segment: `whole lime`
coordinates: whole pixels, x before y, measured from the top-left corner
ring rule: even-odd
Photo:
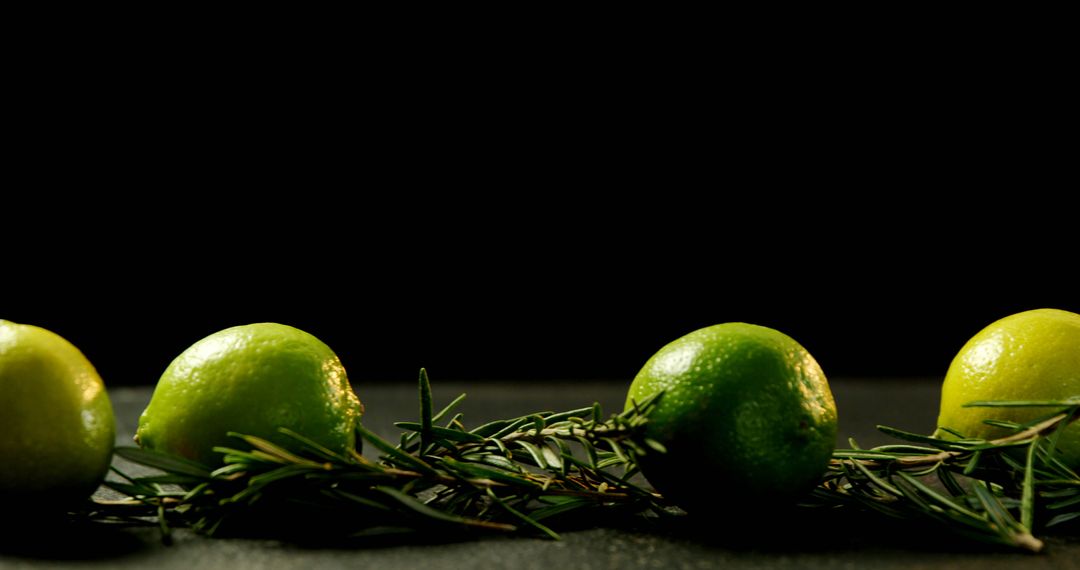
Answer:
[[[0,320],[0,466],[0,501],[60,506],[88,497],[101,483],[110,465],[115,435],[115,422],[112,407],[101,379],[94,367],[78,349],[59,335],[42,328]]]
[[[663,454],[651,453],[642,458],[641,469],[648,481],[666,497],[691,513],[752,503],[791,504],[819,483],[835,446],[838,414],[825,376],[814,358],[792,338],[774,329],[743,323],[725,323],[697,330],[665,346],[647,361],[632,383],[628,394],[627,408],[659,392],[663,392],[645,427],[647,436],[662,443],[668,451]]]
[[[181,456],[212,466],[221,464],[224,456],[213,451],[214,446],[237,447],[243,444],[226,434],[233,432],[260,437],[284,445],[293,446],[296,442],[278,430],[287,428],[332,450],[345,453],[355,447],[355,427],[364,409],[352,389],[340,360],[328,346],[312,335],[290,326],[273,323],[258,323],[221,330],[197,342],[177,357],[167,368],[158,382],[148,406],[140,417],[136,440],[140,446]]]
[[[1003,400],[1061,400],[1080,397],[1080,314],[1055,309],[1039,309],[1017,313],[994,322],[979,332],[962,347],[950,365],[943,384],[938,426],[950,428],[965,436],[990,439],[1007,435],[1012,432],[983,423],[987,418],[1023,423],[1053,411],[1045,408],[964,408],[963,404],[974,401]],[[1065,430],[1058,442],[1064,461],[1073,468],[1080,468],[1080,424],[1073,424]]]

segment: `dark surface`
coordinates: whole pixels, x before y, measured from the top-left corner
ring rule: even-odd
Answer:
[[[878,568],[954,568],[959,569],[1080,568],[1080,540],[1047,536],[1047,549],[1041,556],[1007,552],[943,536],[933,528],[898,526],[875,519],[802,512],[777,517],[763,524],[750,521],[747,513],[725,513],[726,525],[713,518],[704,523],[687,516],[665,524],[625,521],[602,527],[565,531],[561,542],[528,537],[491,537],[457,541],[369,540],[362,543],[326,545],[294,544],[268,540],[208,539],[180,530],[172,547],[161,546],[156,529],[121,530],[74,528],[39,532],[24,524],[21,530],[7,529],[0,543],[0,568],[229,568],[473,568],[751,568],[755,569]],[[878,422],[920,432],[931,431],[936,415],[938,385],[934,382],[914,380],[836,380],[832,382],[840,417],[840,440],[854,435],[863,446],[888,441],[873,429]],[[590,382],[514,382],[466,386],[454,383],[435,383],[435,405],[444,404],[463,390],[469,393],[463,409],[468,424],[540,410],[562,410],[598,401],[609,411],[621,408],[625,388],[619,384]],[[367,409],[366,424],[384,435],[396,433],[391,422],[414,418],[418,402],[414,390],[400,385],[358,386]],[[149,389],[115,389],[111,392],[119,423],[118,443],[128,444],[141,411],[149,397]]]

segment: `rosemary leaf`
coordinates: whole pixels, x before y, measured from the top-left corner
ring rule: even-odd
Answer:
[[[961,407],[1007,407],[1011,408],[1022,407],[1055,407],[1064,408],[1077,406],[1080,402],[1078,398],[1063,400],[1023,400],[1001,401],[975,401],[966,403]]]
[[[532,458],[536,466],[542,469],[546,469],[548,466],[543,454],[537,446],[529,442],[521,440],[518,440],[513,443],[515,443],[522,448],[527,451]]]
[[[464,443],[481,443],[487,440],[483,437],[473,433],[437,426],[430,426],[428,431],[431,436]],[[420,423],[412,422],[396,422],[395,426],[399,428],[420,432],[424,429]]]
[[[415,469],[427,475],[437,475],[433,468],[421,459],[396,448],[372,432],[368,430],[361,424],[357,424],[356,429],[359,435],[366,441],[370,443],[385,454],[390,460],[395,461],[400,465]]]
[[[431,431],[433,422],[432,415],[432,394],[430,382],[427,372],[425,368],[421,368],[419,374],[420,411],[421,435],[421,449],[426,450],[431,447],[433,435]]]
[[[1076,494],[1074,493],[1071,498],[1047,504],[1046,508],[1050,510],[1059,510],[1076,505],[1080,505],[1080,494]],[[1044,492],[1043,496],[1046,497],[1050,494]]]
[[[894,428],[888,426],[878,425],[877,429],[882,432],[898,439],[919,443],[925,443],[938,449],[949,450],[965,450],[964,446],[949,441],[905,431]]]
[[[315,454],[325,461],[336,462],[347,462],[346,457],[327,448],[318,443],[295,432],[287,428],[281,427],[279,431],[297,441],[307,451]]]
[[[592,407],[590,406],[559,413],[551,414],[544,418],[545,421],[548,425],[566,421],[572,418],[587,418],[592,412]]]
[[[545,534],[549,537],[555,540],[560,540],[560,536],[552,530],[531,517],[511,507],[507,502],[500,498],[489,488],[487,491],[488,496],[496,503],[500,505],[504,510],[529,525]]]
[[[391,487],[379,486],[374,489],[388,496],[412,511],[432,520],[449,523],[461,524],[466,526],[508,531],[516,530],[515,526],[452,515],[427,506],[411,496]]]
[[[444,417],[456,408],[466,398],[466,394],[462,393],[455,398],[451,403],[446,406],[432,417],[432,421],[433,423],[441,421]]]
[[[1080,516],[1080,510],[1075,512],[1067,513],[1055,516],[1048,521],[1046,525],[1048,527],[1050,527],[1058,525],[1074,519]]]
[[[570,499],[550,506],[544,507],[533,511],[530,515],[533,520],[538,521],[548,518],[562,515],[597,505],[595,501],[584,499]]]
[[[493,436],[505,428],[513,423],[513,420],[494,420],[496,421],[489,422],[471,430],[470,433],[483,437]]]
[[[159,452],[133,447],[122,446],[115,448],[114,453],[118,456],[135,463],[154,468],[171,473],[187,475],[203,479],[209,478],[212,470],[197,462]]]

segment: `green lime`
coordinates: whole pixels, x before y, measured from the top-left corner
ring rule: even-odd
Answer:
[[[43,328],[0,320],[0,466],[0,501],[31,502],[40,505],[62,505],[88,497],[100,485],[110,465],[115,435],[115,422],[112,407],[101,379],[93,366],[77,348],[58,335]]]
[[[790,504],[811,490],[821,480],[834,448],[837,429],[837,412],[827,380],[815,359],[792,338],[774,329],[743,323],[726,323],[697,330],[672,342],[651,357],[633,381],[628,394],[627,408],[658,392],[664,391],[646,426],[646,435],[667,447],[667,454],[646,454],[641,463],[642,473],[657,490],[689,512],[749,503]]]
[[[1000,319],[980,331],[963,346],[950,365],[943,384],[938,426],[950,428],[968,437],[991,439],[1008,435],[1010,431],[985,424],[983,420],[994,419],[1024,423],[1053,411],[1043,408],[964,408],[963,404],[974,401],[1001,400],[1061,400],[1080,397],[1080,314],[1055,309],[1039,309],[1019,313]],[[1057,443],[1066,463],[1074,468],[1080,468],[1080,424],[1075,423],[1066,429]]]
[[[355,447],[355,427],[364,409],[352,389],[340,360],[328,346],[312,335],[293,327],[274,323],[259,323],[222,330],[197,342],[177,357],[167,368],[158,382],[149,405],[140,417],[136,440],[140,446],[181,456],[212,466],[222,464],[222,455],[213,451],[214,446],[237,447],[242,443],[226,434],[232,432],[260,437],[284,445],[293,446],[296,442],[280,432],[278,428],[287,428],[336,452],[347,452]]]

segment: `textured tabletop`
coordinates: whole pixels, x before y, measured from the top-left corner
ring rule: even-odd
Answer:
[[[628,520],[614,527],[580,529],[564,532],[560,542],[528,537],[491,537],[445,542],[371,540],[355,544],[326,546],[243,539],[207,539],[179,530],[172,546],[163,546],[155,529],[103,529],[96,531],[34,533],[5,530],[0,542],[0,568],[225,568],[236,570],[251,568],[467,568],[562,569],[617,568],[758,568],[762,569],[867,568],[969,568],[973,569],[1080,568],[1080,538],[1049,536],[1045,553],[1034,555],[1000,551],[959,541],[929,528],[913,528],[847,516],[834,518],[804,513],[750,525],[742,512],[704,521],[684,517],[662,524]],[[925,433],[933,429],[937,403],[937,383],[917,380],[840,380],[832,381],[840,418],[840,446],[852,435],[864,446],[887,441],[873,429],[879,423]],[[608,412],[621,409],[626,385],[600,382],[442,383],[434,382],[436,408],[462,392],[469,393],[462,409],[469,424],[541,410],[562,410],[600,402]],[[416,418],[417,399],[414,387],[407,383],[356,386],[367,409],[365,424],[386,437],[397,433],[391,422]],[[114,389],[111,393],[118,420],[118,441],[128,445],[139,414],[149,399],[150,389]]]

